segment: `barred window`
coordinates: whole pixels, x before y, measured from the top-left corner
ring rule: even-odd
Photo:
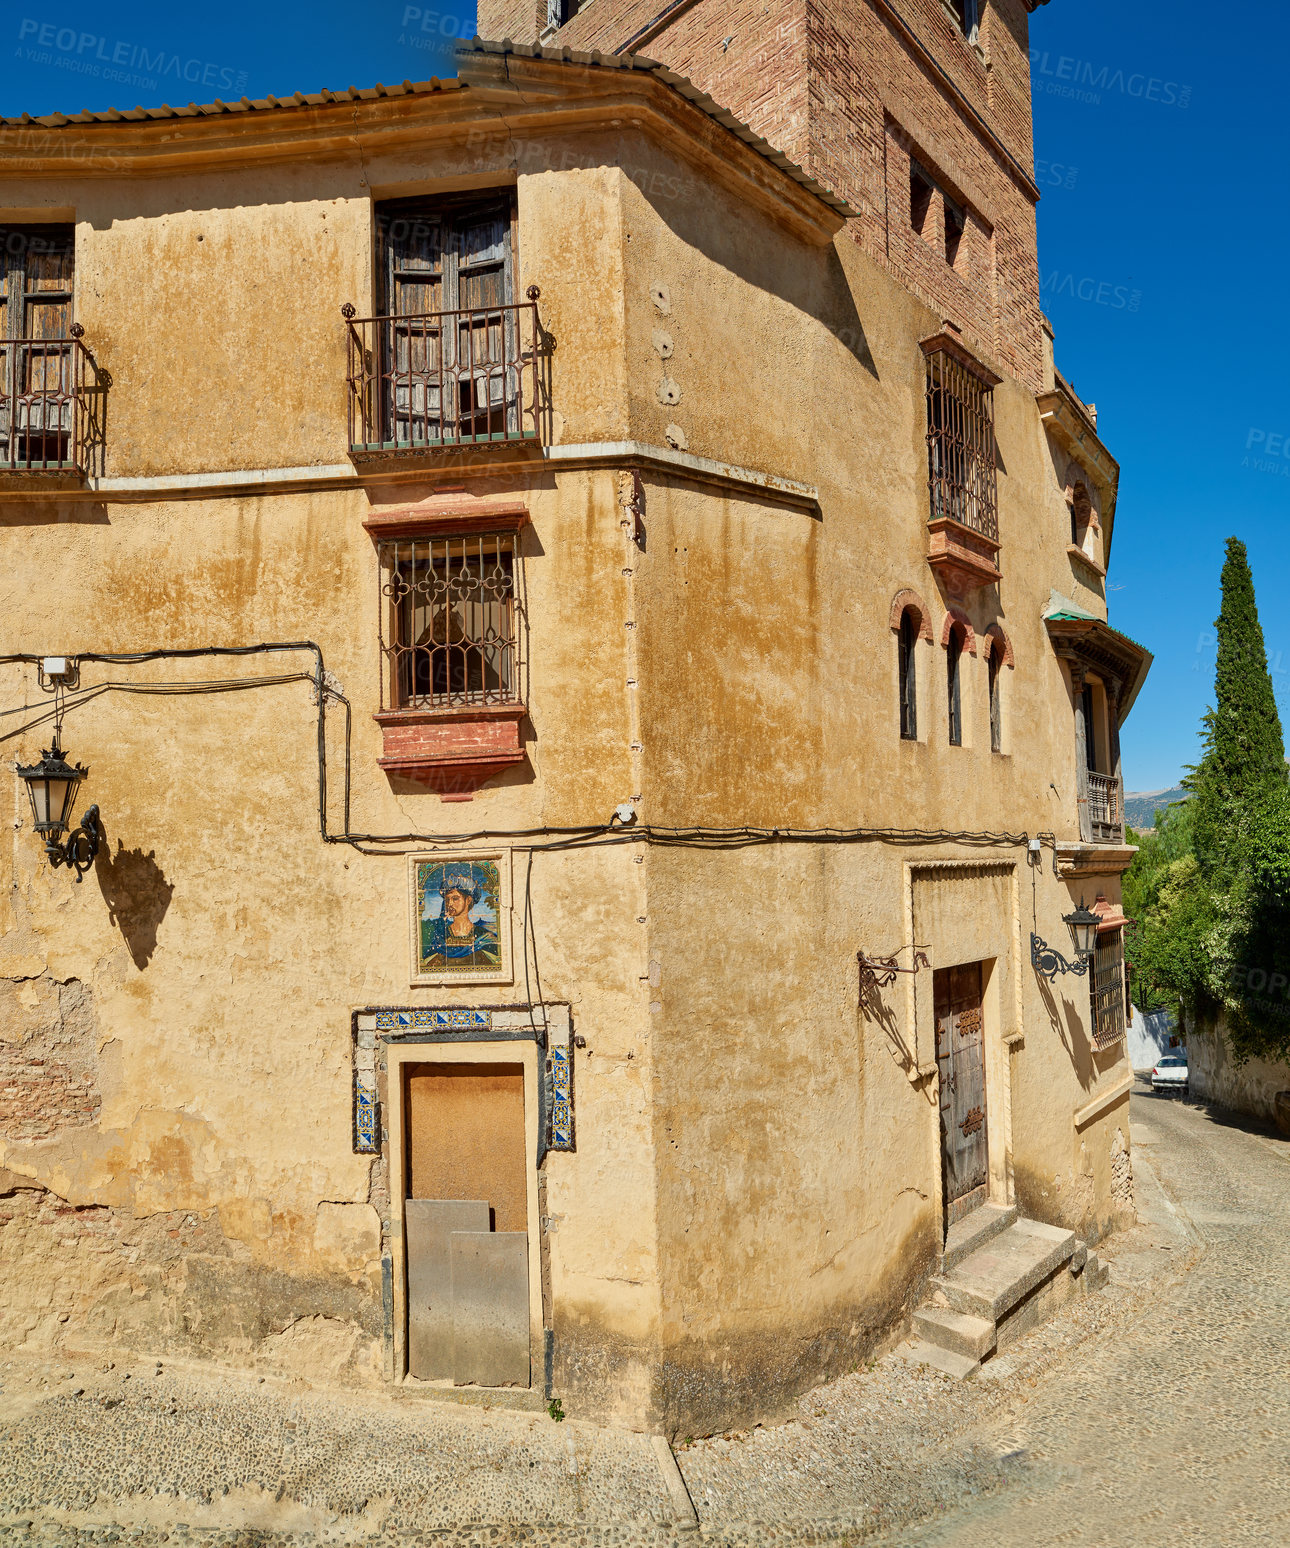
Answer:
[[[1125,983],[1122,927],[1099,935],[1092,970],[1091,990],[1094,1045],[1099,1049],[1111,1046],[1125,1036]]]
[[[996,460],[992,387],[946,350],[936,349],[927,355],[927,432],[931,519],[949,518],[998,542]]]
[[[383,675],[383,707],[426,709],[520,702],[520,633],[517,623],[515,536],[511,533],[387,541],[380,545],[383,600],[381,644],[386,669]]]

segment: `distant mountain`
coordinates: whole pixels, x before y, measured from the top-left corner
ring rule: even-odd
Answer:
[[[1156,811],[1173,803],[1189,799],[1189,792],[1181,787],[1151,792],[1126,794],[1124,799],[1126,823],[1138,831],[1155,827]]]

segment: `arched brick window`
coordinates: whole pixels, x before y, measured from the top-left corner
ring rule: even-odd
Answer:
[[[962,724],[961,659],[965,640],[965,627],[957,621],[951,621],[946,642],[947,699],[948,707],[948,737],[951,745],[962,746]]]
[[[906,587],[897,593],[892,602],[889,614],[889,626],[897,637],[898,692],[900,735],[903,740],[917,740],[917,642],[921,639],[930,644],[933,638],[930,610],[920,594]]]
[[[1002,751],[1002,727],[1001,692],[1002,652],[997,640],[992,640],[989,649],[988,668],[989,717],[991,750],[996,753]]]
[[[917,691],[916,646],[919,631],[917,617],[912,608],[906,608],[901,616],[898,633],[898,667],[900,735],[903,740],[917,740]]]

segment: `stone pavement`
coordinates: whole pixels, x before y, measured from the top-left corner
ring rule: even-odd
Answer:
[[[0,1543],[253,1545],[324,1544],[560,1545],[569,1548],[852,1543],[958,1545],[1175,1545],[1290,1541],[1290,1261],[1290,1143],[1214,1121],[1196,1106],[1134,1093],[1139,1227],[1110,1244],[1111,1284],[1103,1294],[1075,1301],[964,1384],[892,1357],[808,1394],[788,1422],[678,1446],[678,1458],[703,1534],[684,1530],[649,1438],[502,1408],[471,1409],[404,1395],[350,1393],[144,1361],[50,1363],[22,1353],[0,1354]]]

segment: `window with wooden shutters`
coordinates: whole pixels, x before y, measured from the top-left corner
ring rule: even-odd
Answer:
[[[1123,943],[1123,927],[1099,933],[1093,964],[1091,990],[1093,1035],[1095,1046],[1101,1048],[1110,1046],[1125,1036],[1125,977]]]
[[[79,465],[79,406],[82,392],[84,350],[73,333],[74,232],[72,226],[0,227],[0,411],[0,463],[15,469],[57,469]]]
[[[377,206],[378,317],[356,321],[347,307],[351,337],[350,366],[351,445],[356,451],[396,451],[533,437],[537,435],[537,287],[530,287],[528,303],[516,303],[512,202],[509,194],[459,199],[391,201]]]

